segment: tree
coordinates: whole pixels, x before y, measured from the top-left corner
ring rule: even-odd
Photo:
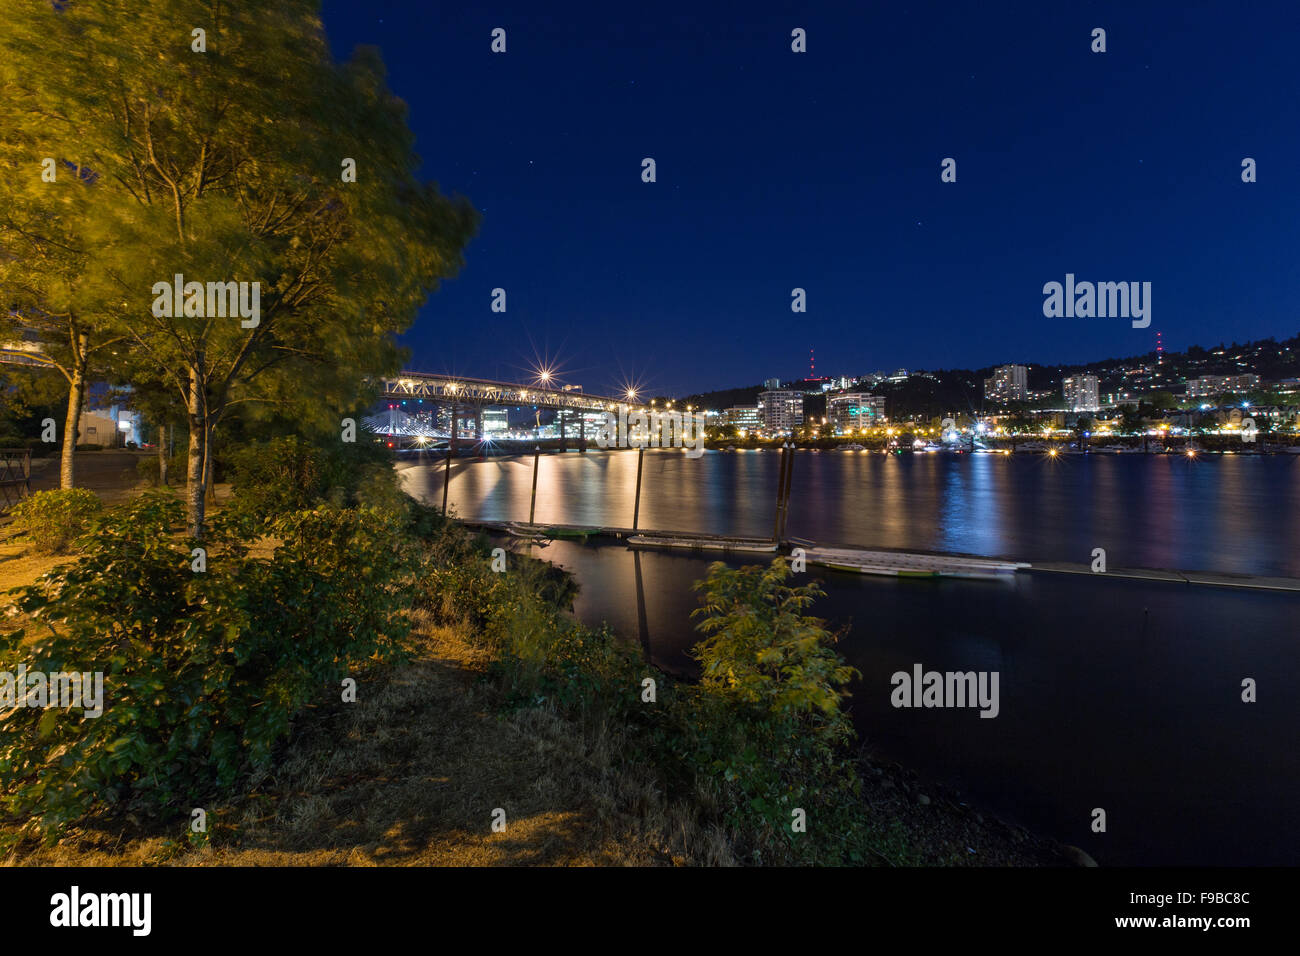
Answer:
[[[1145,420],[1140,411],[1129,406],[1125,406],[1121,411],[1119,421],[1121,431],[1126,434],[1133,434],[1142,432],[1145,427]]]
[[[81,247],[97,250],[80,274],[81,286],[117,303],[111,331],[130,340],[133,361],[148,363],[184,404],[188,433],[187,496],[190,533],[202,536],[214,432],[229,412],[245,404],[290,401],[319,420],[357,404],[366,378],[396,371],[401,357],[392,336],[406,328],[439,279],[454,273],[478,218],[466,201],[450,201],[414,176],[418,163],[402,103],[387,90],[378,53],[362,49],[344,66],[332,62],[314,0],[269,0],[249,8],[222,0],[108,0],[26,9],[0,43],[6,83],[24,89],[24,102],[47,131],[41,149],[93,171],[95,201],[80,223]]]
[[[94,174],[83,167],[55,158],[61,155],[43,143],[30,89],[24,94],[6,66],[0,63],[0,126],[5,132],[0,150],[0,342],[33,335],[38,341],[47,364],[65,379],[68,397],[61,446],[60,486],[64,489],[75,487],[75,447],[91,374],[100,370],[105,353],[121,340],[107,331],[110,306],[102,297],[103,290],[83,280],[90,257],[83,228],[95,200]]]

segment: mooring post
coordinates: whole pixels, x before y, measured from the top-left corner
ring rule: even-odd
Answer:
[[[773,535],[773,542],[779,544],[781,527],[781,516],[783,504],[783,493],[787,451],[785,444],[783,443],[780,450],[775,507]]]
[[[444,482],[442,502],[442,510],[444,518],[447,514],[449,485],[450,479],[451,450],[449,446],[445,454],[444,465]]]
[[[639,515],[639,503],[642,480],[642,474],[644,451],[644,447],[640,447],[638,451],[637,471],[635,492],[634,509],[634,518],[632,528],[634,531],[638,529]]]
[[[534,522],[538,473],[538,466],[540,446],[535,446],[533,465],[532,486],[530,506],[530,512],[529,523],[531,526]]]
[[[791,442],[789,460],[786,465],[785,476],[784,501],[781,513],[781,524],[780,537],[784,540],[788,518],[790,502],[795,446]]]

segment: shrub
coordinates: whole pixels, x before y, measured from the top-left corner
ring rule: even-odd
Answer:
[[[283,513],[311,508],[323,503],[343,508],[360,504],[396,507],[406,499],[400,492],[388,453],[367,440],[363,434],[360,442],[315,444],[296,435],[238,447],[229,457],[234,495],[230,510],[253,525],[272,519]]]
[[[178,447],[168,460],[168,486],[184,485],[186,479],[188,460],[188,450],[183,443],[178,443]],[[155,448],[149,455],[140,458],[136,464],[137,474],[151,485],[159,486],[159,462]]]
[[[34,492],[13,508],[16,530],[31,542],[35,551],[42,554],[64,553],[77,538],[84,534],[91,520],[101,509],[101,501],[95,493],[86,489],[73,488]]]
[[[426,511],[413,512],[412,523],[427,528],[425,551],[417,581],[416,603],[428,611],[435,623],[463,627],[470,638],[497,651],[511,651],[531,633],[555,629],[558,612],[570,608],[578,586],[565,570],[523,554],[509,554],[509,572],[502,574],[491,571],[491,547],[483,536],[471,536],[458,526],[445,522],[434,528]]]
[[[193,572],[191,543],[174,533],[184,523],[180,503],[165,493],[151,493],[105,514],[83,556],[21,591],[17,604],[36,624],[0,638],[3,660],[36,671],[103,671],[103,714],[95,719],[56,709],[17,707],[0,717],[0,804],[13,820],[49,835],[90,812],[117,806],[158,814],[180,811],[232,787],[244,772],[269,766],[275,746],[287,736],[292,717],[311,701],[336,699],[340,678],[368,662],[398,659],[408,626],[404,590],[412,565],[399,517],[378,512],[323,509],[285,515],[273,530],[284,542],[270,557],[252,557],[214,521],[205,573]]]
[[[830,646],[835,639],[819,619],[802,613],[822,592],[816,583],[796,588],[786,583],[791,571],[781,558],[769,565],[731,569],[719,562],[710,565],[707,577],[695,586],[704,594],[697,627],[706,636],[692,652],[703,668],[700,683],[683,697],[682,709],[664,744],[694,778],[698,788],[710,791],[724,809],[726,822],[746,836],[755,860],[839,863],[859,860],[863,821],[856,798],[860,784],[844,747],[855,734],[840,704],[856,671],[845,664]],[[792,811],[798,808],[817,821],[805,834],[792,831]]]

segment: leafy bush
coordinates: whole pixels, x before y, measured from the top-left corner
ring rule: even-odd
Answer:
[[[188,462],[188,449],[182,441],[168,460],[168,486],[176,486],[185,484]],[[155,448],[149,455],[140,458],[136,464],[137,474],[151,485],[155,487],[159,485],[159,462]]]
[[[436,624],[463,626],[469,637],[492,649],[510,651],[525,640],[529,633],[555,629],[558,611],[570,608],[578,587],[568,573],[548,563],[520,554],[508,554],[508,573],[498,573],[491,571],[491,547],[483,536],[471,536],[455,524],[445,523],[426,533],[426,547],[417,585],[416,603],[427,610]],[[415,511],[412,523],[423,524],[431,521],[427,515]]]
[[[323,503],[343,508],[360,504],[395,507],[403,500],[388,452],[365,439],[355,443],[333,442],[317,444],[296,436],[283,437],[239,447],[229,455],[234,495],[231,511],[253,525],[272,519],[283,513],[311,508]]]
[[[697,587],[704,593],[698,626],[705,636],[694,652],[703,670],[698,684],[678,683],[644,662],[636,646],[605,629],[595,630],[578,625],[560,612],[572,601],[572,583],[541,561],[511,554],[508,574],[492,573],[487,544],[451,524],[430,533],[415,600],[436,622],[460,627],[495,654],[494,672],[511,706],[553,705],[567,716],[613,722],[623,732],[624,758],[656,769],[669,791],[688,795],[707,817],[729,829],[735,845],[754,862],[843,864],[864,861],[870,834],[859,799],[860,784],[848,746],[855,733],[840,703],[855,672],[838,657],[822,621],[803,613],[822,592],[816,585],[790,587],[786,562],[735,570],[714,563]],[[657,681],[655,706],[640,702],[641,680],[648,675]],[[791,811],[799,807],[807,813],[808,832],[793,832]]]
[[[37,624],[0,638],[4,661],[36,671],[103,671],[103,714],[95,719],[56,709],[18,707],[0,717],[0,804],[12,820],[48,834],[93,811],[118,805],[154,813],[182,811],[232,786],[244,772],[268,766],[275,746],[287,736],[292,716],[312,701],[335,699],[341,677],[369,661],[398,659],[409,626],[404,588],[413,565],[400,517],[383,512],[324,509],[286,514],[272,529],[284,542],[270,557],[255,557],[217,521],[207,541],[207,571],[193,571],[191,543],[173,533],[184,524],[180,503],[164,493],[151,493],[107,513],[83,556],[21,591],[17,603]]]
[[[35,551],[42,554],[64,553],[77,538],[84,534],[91,520],[101,509],[101,501],[95,493],[86,489],[73,488],[34,492],[13,508],[16,530],[31,542]]]
[[[786,583],[791,572],[785,561],[776,558],[770,565],[730,569],[719,561],[710,566],[707,577],[695,586],[704,594],[697,627],[706,637],[692,652],[702,666],[701,682],[684,700],[666,747],[726,809],[725,822],[748,836],[755,861],[851,862],[860,856],[854,842],[861,836],[861,816],[856,797],[861,784],[845,750],[855,733],[840,704],[856,671],[845,664],[830,646],[834,638],[819,619],[802,613],[822,592],[816,583],[796,588]],[[816,823],[805,833],[795,833],[790,823],[797,807]]]

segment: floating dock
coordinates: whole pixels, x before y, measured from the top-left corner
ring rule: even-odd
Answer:
[[[803,549],[806,562],[832,570],[913,579],[942,579],[1013,580],[1016,573],[1078,574],[1114,579],[1300,593],[1300,579],[1216,572],[1131,568],[1113,568],[1095,574],[1089,565],[1064,562],[1015,562],[981,557],[913,552],[821,547],[806,539],[791,537],[783,543]],[[561,539],[583,542],[593,538],[623,539],[630,546],[641,548],[665,548],[686,551],[714,551],[744,553],[777,553],[778,543],[770,539],[735,537],[684,531],[649,531],[633,528],[530,524],[516,521],[460,520],[466,527],[538,541]]]
[[[968,557],[914,553],[812,547],[804,549],[805,559],[810,563],[837,570],[866,574],[913,578],[948,578],[1000,580],[1030,567],[1027,563]]]
[[[589,527],[532,525],[522,522],[508,522],[503,530],[516,537],[576,540],[584,541],[589,537],[603,533],[602,529]]]
[[[777,544],[772,541],[760,539],[722,538],[687,538],[650,535],[635,535],[626,539],[629,545],[640,547],[662,547],[693,550],[712,550],[769,553],[777,551]]]

